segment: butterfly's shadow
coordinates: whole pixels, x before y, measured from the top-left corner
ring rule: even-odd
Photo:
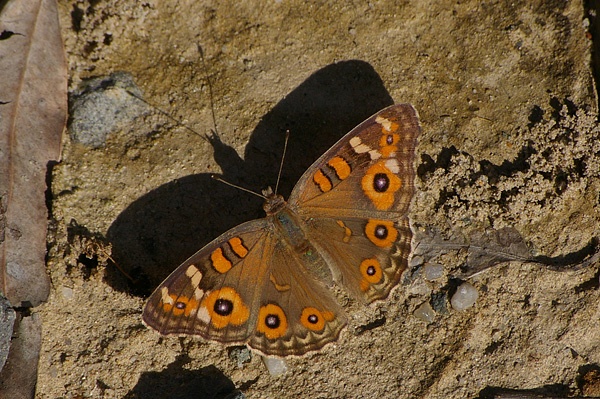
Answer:
[[[207,398],[214,398],[237,397],[235,386],[232,381],[213,365],[196,370],[186,370],[183,366],[190,361],[188,355],[179,355],[174,362],[168,365],[166,369],[160,372],[146,372],[142,373],[136,385],[123,399],[141,398],[148,399],[158,398],[165,399],[181,399],[206,397]]]
[[[363,61],[351,60],[329,65],[314,73],[266,114],[256,127],[246,147],[244,161],[215,135],[211,140],[215,159],[222,169],[224,179],[256,191],[275,185],[283,148],[286,129],[291,132],[278,192],[287,198],[301,175],[317,158],[346,133],[365,119],[393,102],[382,81],[371,65]],[[167,183],[142,196],[123,211],[109,228],[107,237],[112,245],[112,258],[122,270],[129,274],[133,280],[126,284],[123,274],[116,268],[108,267],[104,280],[116,289],[145,297],[177,266],[214,238],[240,223],[264,216],[261,199],[214,180],[207,173],[187,176]]]

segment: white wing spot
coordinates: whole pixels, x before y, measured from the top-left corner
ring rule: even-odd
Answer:
[[[169,295],[168,288],[166,287],[162,287],[161,290],[161,298],[163,303],[166,304],[172,305],[175,303],[174,302],[173,298]]]
[[[349,142],[355,152],[359,154],[368,153],[371,160],[376,160],[381,157],[381,153],[377,150],[373,149],[367,145],[363,143],[359,137],[353,137]]]
[[[379,159],[382,155],[379,151],[375,150],[370,150],[369,153],[371,160],[375,160]]]
[[[192,286],[197,288],[202,278],[202,274],[198,269],[198,268],[193,265],[190,265],[187,269],[185,274],[190,278]]]
[[[193,275],[199,272],[198,268],[194,265],[193,264],[189,266],[188,267],[186,271],[186,275],[191,278]]]
[[[393,158],[392,158],[385,160],[385,165],[392,173],[397,174],[399,173],[400,169],[399,163],[398,163],[397,159]]]
[[[211,320],[210,314],[207,308],[205,307],[200,307],[197,312],[196,316],[198,319],[206,324],[208,324]]]
[[[360,154],[368,152],[372,149],[368,146],[362,143],[361,139],[358,137],[354,137],[350,140],[350,144],[356,153]]]
[[[204,291],[199,288],[196,288],[194,291],[194,296],[196,300],[200,300],[204,295]]]
[[[377,116],[375,120],[375,121],[383,127],[383,129],[390,133],[391,130],[392,122],[389,120],[380,116]]]

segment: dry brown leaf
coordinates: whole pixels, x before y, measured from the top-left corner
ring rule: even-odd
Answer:
[[[482,271],[499,264],[511,261],[516,261],[536,263],[556,271],[578,270],[594,264],[600,259],[600,240],[594,237],[582,248],[574,252],[553,257],[541,255],[534,256],[517,230],[511,227],[472,232],[467,238],[457,231],[453,231],[451,237],[443,237],[437,230],[421,226],[415,226],[414,248],[412,263],[413,267],[426,263],[438,263],[442,256],[453,251],[462,253],[462,264],[451,274],[457,278],[469,278]]]
[[[498,230],[490,229],[480,232],[473,232],[469,237],[463,236],[459,231],[454,231],[451,237],[443,237],[437,230],[421,227],[415,229],[415,244],[414,255],[417,263],[436,262],[445,254],[454,251],[461,251],[463,256],[461,270],[456,270],[452,273],[454,277],[465,278],[501,263],[517,260],[527,262],[536,262],[535,258],[531,254],[529,249],[518,232],[513,228],[502,228]]]
[[[12,340],[7,362],[5,366],[0,373],[0,398],[23,399],[29,399],[34,397],[37,378],[39,353],[41,348],[41,328],[42,320],[38,313],[33,313],[29,315],[24,315],[19,313],[15,322],[14,337]]]
[[[47,299],[49,291],[49,280],[45,270],[47,211],[45,200],[47,166],[50,161],[59,159],[61,138],[67,115],[67,72],[66,59],[59,26],[56,0],[10,0],[0,12],[0,56],[0,80],[2,88],[0,92],[0,289],[14,306],[34,306]]]

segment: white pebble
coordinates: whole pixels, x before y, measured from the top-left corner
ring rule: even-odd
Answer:
[[[423,274],[425,279],[429,281],[433,281],[438,279],[442,277],[443,275],[444,270],[443,265],[439,264],[431,263],[427,263],[423,268]]]
[[[262,359],[271,376],[276,377],[283,375],[288,369],[287,365],[283,359],[270,357],[264,357],[263,355]]]
[[[450,302],[452,307],[457,310],[461,311],[465,310],[474,305],[478,297],[478,292],[476,288],[472,285],[470,283],[464,282],[457,289],[456,293],[452,297]]]
[[[420,305],[414,312],[414,316],[423,321],[429,324],[433,322],[435,317],[435,312],[428,301]]]
[[[69,287],[65,286],[63,286],[61,292],[62,290],[62,295],[65,299],[70,300],[73,298],[73,289]]]

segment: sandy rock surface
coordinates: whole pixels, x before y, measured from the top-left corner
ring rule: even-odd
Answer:
[[[52,174],[52,219],[48,263],[53,289],[48,303],[39,308],[44,332],[36,398],[223,398],[236,390],[251,398],[355,398],[482,397],[501,389],[538,389],[580,394],[590,392],[584,374],[600,362],[600,319],[597,263],[580,270],[556,271],[528,262],[505,262],[468,280],[480,293],[474,306],[459,312],[448,305],[458,267],[450,256],[441,278],[428,282],[418,272],[383,302],[366,309],[349,303],[350,324],[337,343],[308,356],[288,360],[289,373],[272,378],[256,354],[247,363],[220,344],[189,338],[162,338],[141,324],[141,310],[146,297],[179,263],[221,233],[241,222],[262,216],[261,200],[211,180],[210,173],[222,173],[228,180],[257,191],[275,183],[285,130],[292,134],[280,190],[286,196],[307,167],[344,133],[378,110],[393,103],[411,102],[420,113],[422,130],[417,151],[417,191],[410,217],[418,226],[432,226],[442,234],[514,227],[536,255],[559,257],[583,249],[599,232],[600,144],[596,90],[590,65],[592,43],[585,30],[588,16],[579,2],[548,1],[478,2],[379,1],[375,2],[224,1],[106,1],[60,1],[60,12],[70,70],[70,91],[75,92],[84,79],[126,71],[151,105],[142,107],[124,91],[112,88],[105,94],[130,111],[97,148],[81,143],[72,135],[65,137],[63,158]],[[414,316],[414,311],[428,301],[436,312],[431,322]],[[190,132],[158,109],[196,131]],[[136,281],[131,284],[115,263]]]

